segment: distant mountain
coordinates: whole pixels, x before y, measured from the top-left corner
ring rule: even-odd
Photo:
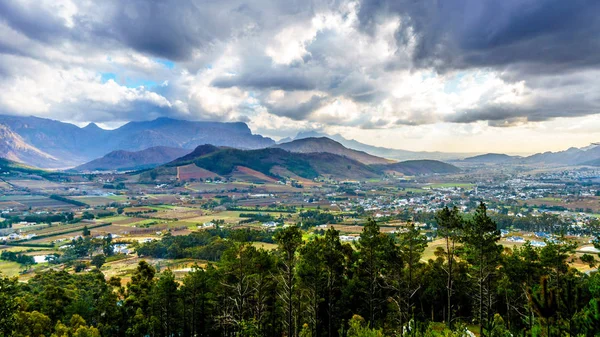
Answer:
[[[151,168],[174,160],[189,153],[191,150],[186,149],[158,146],[139,151],[131,151],[119,150],[111,152],[104,156],[74,168],[78,171],[90,171],[127,170]]]
[[[433,160],[411,160],[385,165],[377,165],[376,168],[383,171],[391,171],[401,173],[405,175],[416,175],[439,174],[448,174],[460,172],[461,170],[456,166],[439,161]]]
[[[522,159],[522,157],[512,156],[505,154],[491,153],[487,153],[489,154],[485,154],[466,158],[463,160],[464,162],[477,163],[501,164],[509,163],[513,163],[518,160]]]
[[[165,146],[175,148],[193,149],[199,145],[209,144],[247,149],[254,149],[267,147],[276,143],[271,139],[258,135],[254,135],[245,123],[200,122],[179,120],[167,118],[160,118],[150,121],[130,122],[114,130],[105,130],[92,123],[83,128],[67,123],[43,118],[0,115],[0,122],[13,132],[21,137],[23,142],[36,149],[59,161],[63,167],[73,166],[84,163],[116,150],[138,151],[157,146]],[[57,167],[52,159],[35,161],[36,165],[43,167]],[[25,159],[28,164],[35,164],[29,159]]]
[[[270,148],[254,150],[242,150],[230,148],[211,148],[203,147],[194,151],[200,156],[193,158],[188,155],[143,174],[144,179],[150,176],[158,176],[179,174],[178,170],[184,166],[188,174],[190,170],[189,164],[193,164],[202,169],[204,175],[210,172],[215,175],[234,178],[242,176],[246,178],[250,175],[257,177],[261,175],[270,179],[279,179],[279,177],[297,177],[311,180],[318,177],[325,177],[338,180],[353,179],[351,180],[369,179],[377,177],[382,173],[377,169],[346,157],[329,153],[294,153],[278,148]]]
[[[525,157],[515,156],[511,156],[504,154],[497,154],[493,153],[466,158],[465,157],[464,162],[477,163],[481,163],[500,164],[498,163],[511,164],[544,165],[565,166],[588,165],[594,165],[594,163],[600,163],[600,146],[589,146],[582,148],[578,148],[572,147],[563,151],[538,153]]]
[[[529,164],[542,164],[565,165],[580,165],[600,158],[600,146],[593,146],[580,149],[572,147],[564,151],[540,153],[524,158],[524,161]]]
[[[329,138],[325,137],[321,137],[319,138],[305,138],[299,139],[286,143],[275,145],[272,147],[280,148],[290,152],[299,153],[330,153],[346,157],[368,165],[375,164],[387,164],[393,162],[390,160],[374,156],[362,151],[352,150]]]
[[[310,131],[306,132],[301,132],[296,135],[295,140],[307,138],[313,138],[326,137],[334,140],[340,143],[344,146],[348,148],[369,153],[369,154],[380,157],[397,160],[431,159],[440,160],[444,160],[461,159],[473,155],[473,153],[455,153],[433,152],[420,152],[396,149],[374,146],[362,143],[355,140],[345,138],[339,134],[330,135],[314,131]],[[282,139],[279,143],[283,143]]]
[[[290,142],[294,140],[294,139],[290,137],[286,137],[284,138],[283,138],[276,142],[277,144],[281,144]],[[307,137],[305,138],[309,138],[311,137]]]
[[[62,163],[52,156],[30,145],[20,136],[4,125],[0,123],[0,157],[17,162],[30,164],[35,166],[60,167]]]

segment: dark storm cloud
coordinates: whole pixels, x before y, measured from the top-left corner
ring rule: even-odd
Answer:
[[[467,109],[453,115],[448,116],[444,121],[455,123],[471,123],[479,121],[488,121],[489,126],[511,126],[517,122],[540,122],[562,117],[579,117],[588,115],[599,112],[598,106],[592,106],[586,102],[577,102],[566,99],[552,104],[548,104],[540,103],[529,106],[523,106],[504,104],[493,104],[471,109]]]
[[[416,125],[440,122],[469,123],[485,120],[492,126],[509,126],[528,121],[545,121],[553,118],[584,116],[600,112],[600,81],[596,78],[600,71],[600,0],[362,0],[358,8],[358,23],[353,21],[353,7],[336,0],[233,0],[221,1],[111,0],[73,3],[78,7],[68,23],[53,8],[31,1],[3,0],[0,6],[0,79],[28,78],[37,85],[34,69],[28,71],[27,65],[40,63],[58,71],[78,67],[100,74],[113,73],[117,76],[158,82],[169,80],[170,86],[148,88],[172,103],[179,100],[191,110],[157,106],[156,101],[139,99],[133,103],[100,103],[85,113],[76,110],[87,104],[53,103],[52,108],[84,117],[99,115],[103,122],[115,119],[143,119],[144,114],[162,116],[188,114],[214,119],[224,118],[240,111],[254,113],[257,106],[262,106],[272,114],[298,120],[311,120],[312,113],[337,98],[352,100],[367,117],[348,122],[366,128],[378,128],[396,125]],[[410,106],[411,100],[393,101],[390,74],[431,69],[441,74],[459,70],[492,71],[508,85],[522,81],[526,99],[515,99],[518,103],[494,103],[503,90],[493,91],[479,100],[474,107],[442,115],[416,105]],[[216,66],[212,86],[218,88],[240,88],[259,102],[231,107],[226,111],[204,111],[187,101],[188,90],[213,62],[217,63],[223,57],[236,66]],[[301,45],[306,52],[288,65],[282,65],[266,54],[266,49],[277,44],[276,38],[285,28],[310,29],[312,20],[326,13],[344,21],[342,25],[327,23]],[[379,58],[374,47],[372,55],[353,44],[353,38],[362,38],[364,32],[380,39],[380,24],[400,16],[400,25],[395,34],[397,49],[394,59]],[[270,90],[297,91],[313,91],[318,94],[303,102],[267,102]],[[175,66],[169,69],[145,65],[157,58],[175,61]],[[381,119],[377,107],[392,99],[394,112]],[[96,65],[104,58],[121,55],[120,63]],[[184,70],[192,80],[177,81]],[[136,51],[151,60],[130,60],[139,56]],[[377,40],[360,39],[364,46]],[[95,65],[81,64],[88,61],[88,55]],[[297,95],[305,99],[313,93]]]
[[[260,32],[272,30],[290,22],[310,18],[318,8],[329,5],[328,2],[292,0],[285,1],[273,0],[245,1],[244,0],[216,1],[190,0],[191,1],[132,0],[128,1],[113,1],[110,10],[110,23],[106,28],[113,32],[115,37],[129,46],[139,51],[174,60],[185,60],[191,58],[196,50],[203,53],[210,52],[215,43],[235,39],[244,39],[253,37]]]
[[[8,23],[14,30],[19,31],[30,38],[36,40],[47,42],[62,36],[68,34],[68,29],[65,25],[64,19],[58,17],[53,13],[46,9],[36,5],[25,6],[17,1],[13,0],[0,1],[0,19]]]
[[[261,73],[248,72],[241,75],[219,77],[210,84],[219,88],[224,88],[239,87],[251,89],[279,89],[287,91],[302,90],[310,90],[314,89],[316,85],[312,79],[300,73],[281,71],[278,72],[274,71],[273,72]]]
[[[257,32],[273,29],[287,23],[309,18],[313,15],[315,10],[336,3],[316,1],[311,3],[298,0],[281,1],[275,0],[262,0],[249,2],[244,0],[214,1],[193,0],[185,1],[146,0],[109,0],[94,2],[88,7],[89,12],[78,12],[73,17],[73,28],[66,27],[65,20],[46,6],[40,6],[34,3],[27,4],[14,0],[0,1],[0,18],[14,29],[35,40],[47,42],[73,39],[94,44],[120,43],[141,52],[168,59],[181,61],[190,58],[196,50],[209,53],[214,43],[235,38],[253,37]]]
[[[553,71],[590,66],[597,66],[600,62],[600,22],[597,18],[600,11],[600,2],[593,0],[570,1],[556,0],[506,0],[502,1],[482,0],[457,0],[449,1],[427,0],[418,1],[410,0],[366,0],[361,3],[359,16],[362,27],[369,32],[377,20],[395,13],[401,16],[404,21],[403,28],[397,34],[398,40],[406,40],[406,29],[410,28],[417,39],[417,47],[413,57],[416,65],[426,67],[433,66],[442,71],[475,67],[501,67],[524,63],[533,64],[535,71]]]
[[[303,120],[307,118],[312,112],[320,108],[330,101],[326,98],[313,95],[311,99],[305,102],[297,104],[283,106],[279,105],[275,105],[267,103],[265,105],[270,113],[280,116],[287,117],[294,120]]]

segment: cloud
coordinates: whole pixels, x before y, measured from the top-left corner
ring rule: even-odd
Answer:
[[[552,71],[591,66],[597,66],[600,62],[600,41],[598,35],[600,27],[596,14],[600,8],[600,3],[592,0],[575,1],[533,0],[514,0],[500,1],[458,0],[453,2],[398,0],[391,1],[380,0],[361,2],[359,17],[362,27],[368,31],[380,19],[395,12],[408,22],[397,34],[399,41],[404,40],[404,34],[407,30],[417,37],[417,46],[413,58],[417,66],[426,67],[432,66],[440,70],[459,69],[490,66],[494,67],[515,65],[523,63],[532,64],[537,71]]]
[[[526,130],[526,125],[556,125],[552,121],[563,118],[591,118],[600,112],[600,21],[596,19],[600,4],[596,1],[509,0],[503,1],[457,0],[453,1],[420,0],[318,0],[307,2],[288,0],[229,0],[219,1],[181,0],[174,6],[166,1],[8,0],[0,2],[0,110],[14,114],[33,114],[74,121],[116,122],[165,116],[180,118],[247,122],[258,129],[281,137],[282,132],[311,129],[328,130],[344,129],[347,135],[376,130],[429,130],[441,127],[475,133],[496,128]]]

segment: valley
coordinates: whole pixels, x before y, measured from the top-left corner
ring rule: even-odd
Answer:
[[[457,235],[467,238],[468,229],[483,214],[505,258],[532,250],[540,256],[563,250],[563,264],[579,275],[596,274],[600,249],[597,239],[600,234],[600,169],[582,158],[593,158],[596,148],[543,155],[544,163],[539,155],[520,157],[498,154],[487,154],[446,160],[420,159],[395,160],[348,147],[328,137],[308,137],[252,148],[235,147],[231,143],[201,144],[193,148],[164,146],[162,142],[141,150],[113,150],[87,162],[61,169],[40,168],[22,159],[32,151],[21,135],[18,142],[6,142],[13,154],[0,160],[0,274],[31,284],[48,275],[69,275],[74,278],[97,275],[113,286],[125,290],[138,281],[143,268],[171,277],[173,284],[186,286],[192,276],[214,271],[218,277],[228,277],[233,262],[241,262],[245,253],[280,259],[284,248],[281,236],[291,232],[299,237],[301,259],[311,259],[307,246],[333,239],[336,254],[345,254],[351,263],[344,267],[364,278],[360,256],[370,231],[377,231],[376,237],[394,242],[393,247],[403,247],[405,240],[421,245],[412,262],[424,273],[433,273],[444,261],[448,238],[442,220],[454,213],[463,228]],[[432,309],[434,321],[441,321],[445,315]],[[464,267],[468,261],[461,254],[457,261]],[[458,247],[473,244],[457,238]],[[309,277],[299,268],[299,280]],[[393,257],[386,257],[388,263],[396,263]],[[281,270],[272,265],[269,273]]]

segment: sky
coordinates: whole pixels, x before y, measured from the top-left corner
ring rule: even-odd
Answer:
[[[530,153],[586,146],[600,139],[600,1],[594,0],[418,0],[257,0],[253,1],[223,0],[102,0],[0,0],[0,113],[51,118],[83,125],[93,122],[110,129],[132,120],[149,120],[161,117],[195,120],[245,121],[255,133],[278,139],[309,130],[337,134],[373,145],[420,151]]]

